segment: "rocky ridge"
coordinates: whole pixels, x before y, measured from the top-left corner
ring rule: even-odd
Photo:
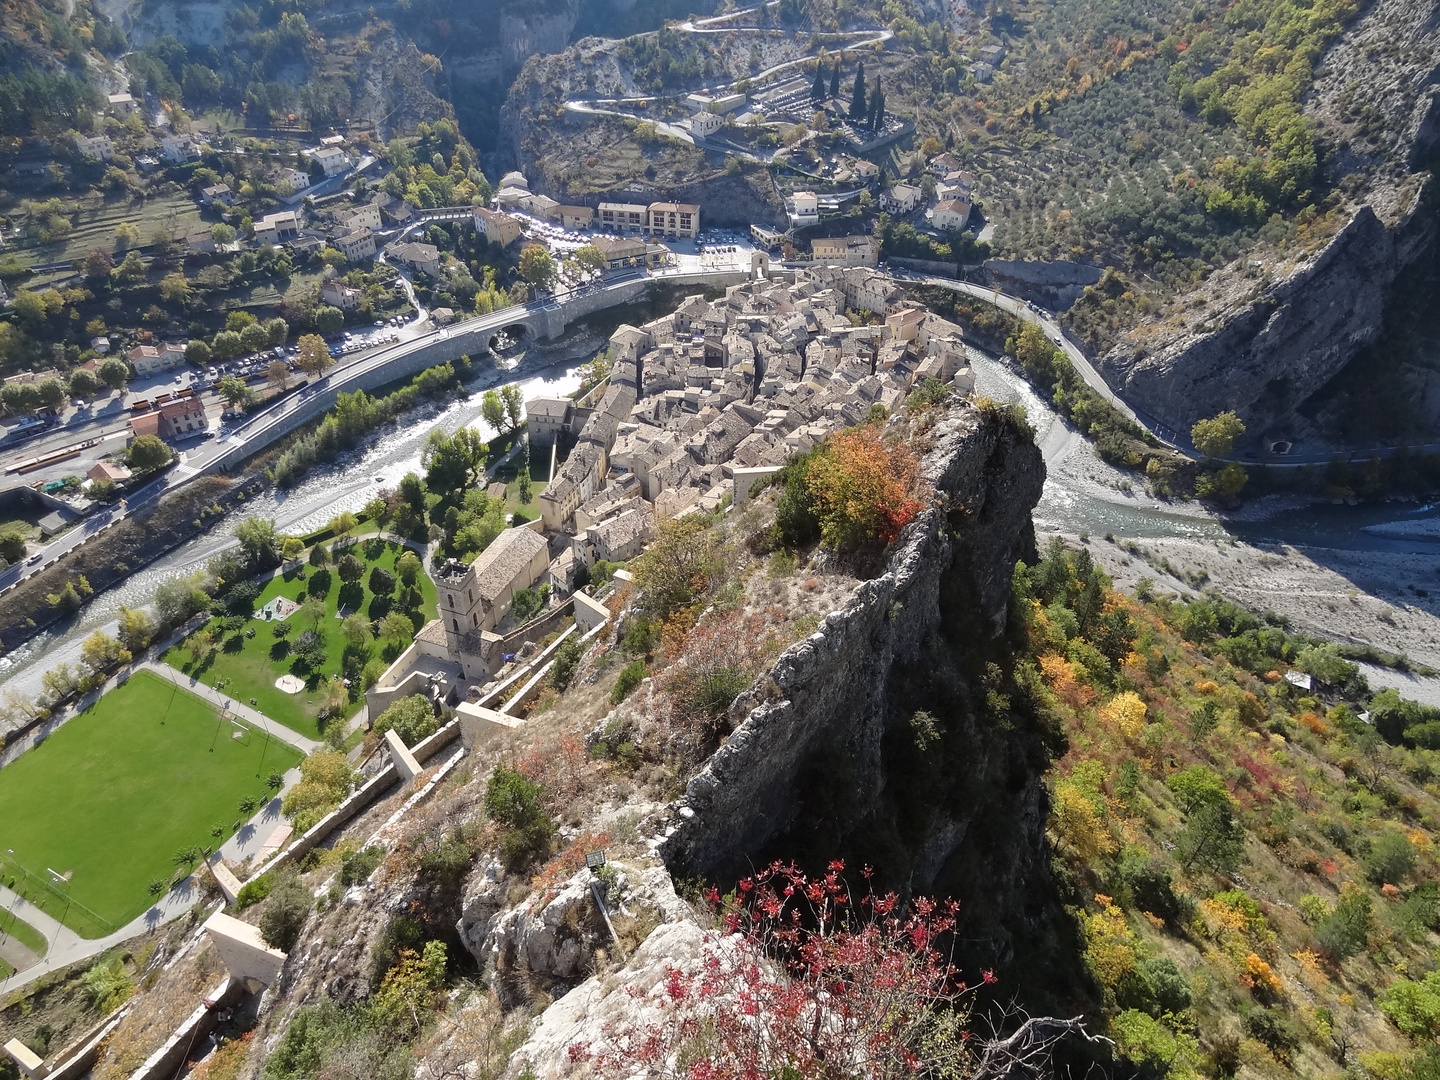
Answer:
[[[1220,314],[1187,327],[1140,326],[1100,359],[1106,379],[1133,404],[1179,430],[1224,407],[1237,410],[1256,439],[1318,434],[1296,410],[1356,358],[1380,333],[1391,291],[1399,278],[1437,243],[1435,196],[1427,169],[1440,145],[1440,5],[1434,0],[1374,0],[1324,55],[1304,107],[1330,150],[1324,169],[1345,200],[1335,213],[1342,223],[1323,246],[1296,259],[1255,252],[1210,278],[1200,290]]]

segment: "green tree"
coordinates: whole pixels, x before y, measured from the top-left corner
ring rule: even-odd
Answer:
[[[336,565],[336,572],[342,582],[349,584],[358,582],[364,573],[364,563],[353,554],[347,552],[338,559]]]
[[[221,377],[217,384],[217,391],[228,407],[233,409],[245,406],[253,400],[253,395],[243,379],[229,374]]]
[[[212,359],[212,351],[210,346],[200,339],[190,339],[185,348],[185,358],[187,362],[196,367],[203,367],[208,366]]]
[[[66,384],[56,376],[40,381],[36,388],[41,404],[51,408],[57,408],[65,401],[67,394]]]
[[[315,323],[318,330],[323,334],[330,334],[339,331],[344,325],[344,313],[333,306],[323,304],[316,308],[315,317]]]
[[[225,223],[218,223],[211,227],[211,238],[217,248],[223,248],[234,242],[236,238],[236,232],[233,227]]]
[[[68,388],[71,398],[88,398],[93,397],[100,385],[100,380],[90,371],[83,367],[74,369],[70,374]]]
[[[421,464],[426,469],[425,481],[428,490],[442,494],[460,492],[473,486],[483,474],[488,447],[478,429],[471,427],[462,427],[451,436],[440,429],[432,430],[422,451]]]
[[[505,432],[505,409],[504,404],[497,391],[492,389],[486,391],[482,397],[481,407],[482,417],[488,424],[498,432]]]
[[[413,551],[406,550],[396,562],[396,574],[401,583],[408,587],[412,587],[416,585],[422,568],[420,560]]]
[[[413,746],[437,730],[437,723],[433,708],[424,695],[412,695],[391,704],[376,718],[373,729],[380,736],[392,728],[407,746]]]
[[[266,330],[262,325],[256,323],[245,327],[240,333],[242,346],[245,354],[255,354],[266,348],[269,343],[269,336]]]
[[[1192,444],[1203,454],[1210,458],[1223,457],[1231,453],[1237,440],[1245,431],[1245,425],[1234,411],[1224,411],[1211,418],[1198,421],[1192,426],[1191,433]]]
[[[123,390],[130,378],[130,370],[127,364],[122,360],[113,357],[105,360],[100,366],[98,372],[101,380],[113,390]]]
[[[852,88],[852,95],[848,115],[850,120],[858,122],[864,120],[867,114],[867,96],[863,61],[857,65],[856,74]]]
[[[1386,828],[1381,830],[1372,837],[1360,861],[1369,880],[1376,885],[1390,884],[1396,885],[1403,881],[1414,870],[1417,859],[1415,848],[1403,834],[1394,829]]]
[[[501,387],[499,392],[503,405],[507,422],[510,430],[518,430],[524,421],[523,395],[519,385],[514,382]]]
[[[211,350],[214,359],[221,362],[230,361],[242,355],[243,347],[240,334],[236,331],[228,330],[216,334],[212,341]]]
[[[139,435],[131,442],[126,452],[126,460],[129,467],[137,472],[149,472],[167,465],[171,459],[171,451],[163,441],[154,435]]]
[[[26,557],[26,534],[19,527],[11,525],[0,531],[0,557],[10,564],[18,563]]]
[[[247,564],[253,568],[266,568],[278,565],[280,561],[281,536],[276,529],[274,519],[255,516],[248,516],[236,525],[234,532]]]
[[[333,361],[323,338],[318,335],[311,334],[301,336],[298,341],[297,363],[301,370],[312,376],[319,376]]]
[[[596,245],[592,243],[579,248],[573,253],[573,257],[586,271],[597,272],[604,270],[607,265],[607,259],[605,253]]]
[[[1228,797],[1224,802],[1206,803],[1188,815],[1185,826],[1176,841],[1176,855],[1187,872],[1196,866],[1222,874],[1232,873],[1240,864],[1244,855],[1245,833],[1243,826],[1235,819],[1233,804]]]
[[[270,346],[282,346],[287,342],[289,334],[289,326],[285,319],[277,317],[266,321],[264,325],[267,335],[267,341]]]
[[[134,609],[122,606],[119,611],[118,635],[121,642],[132,654],[138,654],[148,646],[154,633],[149,615],[142,609]]]
[[[531,244],[522,250],[519,261],[519,272],[522,278],[537,288],[549,288],[556,278],[556,266],[554,258],[546,248],[539,244]]]

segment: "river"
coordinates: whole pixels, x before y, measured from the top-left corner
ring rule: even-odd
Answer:
[[[1172,537],[1206,541],[1238,539],[1254,544],[1313,546],[1355,551],[1440,554],[1440,543],[1420,538],[1374,535],[1365,527],[1393,521],[1440,522],[1440,507],[1400,508],[1392,504],[1350,506],[1322,504],[1288,508],[1254,519],[1222,520],[1195,507],[1162,504],[1077,481],[1064,466],[1076,455],[1094,455],[1082,438],[1007,365],[972,349],[970,353],[978,393],[1025,406],[1047,462],[1049,476],[1034,515],[1039,532],[1087,533],[1134,539]],[[300,534],[318,529],[339,511],[360,509],[381,487],[394,487],[407,472],[419,470],[420,455],[429,432],[436,427],[452,432],[464,425],[478,425],[492,437],[480,415],[480,390],[496,381],[493,371],[473,386],[470,398],[420,410],[331,465],[316,470],[291,491],[273,490],[237,509],[205,535],[169,553],[89,603],[75,622],[62,630],[44,633],[0,662],[0,685],[34,695],[47,665],[78,661],[81,640],[95,629],[113,625],[119,606],[145,605],[161,582],[201,570],[211,556],[232,543],[232,525],[249,514],[273,517],[281,531]],[[578,360],[543,369],[519,381],[525,397],[568,394],[579,385]]]
[[[146,606],[160,583],[200,571],[214,554],[233,544],[233,526],[247,516],[273,517],[282,533],[301,534],[317,530],[342,511],[357,511],[382,488],[395,488],[407,472],[420,472],[420,455],[431,430],[439,428],[451,433],[466,425],[480,428],[488,439],[498,434],[481,418],[481,393],[497,382],[493,370],[471,385],[468,399],[421,407],[331,464],[311,471],[301,483],[288,490],[271,489],[228,514],[206,533],[159,558],[87,604],[77,620],[62,629],[44,632],[0,661],[0,690],[13,689],[32,697],[40,690],[40,677],[50,665],[78,662],[81,641],[97,628],[113,628],[120,606]],[[568,395],[580,386],[577,361],[542,369],[518,381],[525,398]]]

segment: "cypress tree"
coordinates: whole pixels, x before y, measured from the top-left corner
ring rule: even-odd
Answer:
[[[825,95],[825,87],[824,68],[823,64],[817,64],[811,90],[811,96],[813,101],[819,101],[823,99]]]
[[[877,127],[882,106],[883,96],[878,77],[871,90],[866,116],[867,125],[873,130]]]
[[[852,98],[848,114],[850,119],[857,122],[865,119],[867,110],[866,100],[866,92],[863,62],[858,65],[852,91]]]
[[[840,79],[839,62],[838,58],[832,70],[829,91],[829,95],[831,99],[838,100],[840,92]]]

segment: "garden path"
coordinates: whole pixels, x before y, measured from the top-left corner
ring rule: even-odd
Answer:
[[[256,709],[235,700],[228,695],[209,686],[197,679],[183,673],[165,663],[147,660],[139,664],[138,668],[151,671],[164,679],[221,708],[226,709],[252,726],[275,737],[307,755],[324,745],[270,719]]]

